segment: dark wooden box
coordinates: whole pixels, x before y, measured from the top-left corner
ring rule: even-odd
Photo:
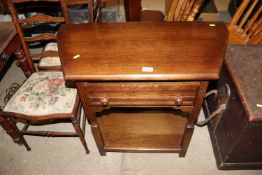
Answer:
[[[217,109],[220,104],[226,102],[227,96],[226,98],[225,85],[227,84],[230,90],[230,95],[226,104],[226,108],[222,114],[216,116],[208,125],[210,135],[216,160],[219,169],[262,169],[262,109],[260,106],[262,103],[262,45],[238,45],[233,45],[228,47],[225,60],[219,81],[213,84],[213,88],[218,89],[218,94],[207,98],[204,104],[204,112],[206,117],[211,113]]]

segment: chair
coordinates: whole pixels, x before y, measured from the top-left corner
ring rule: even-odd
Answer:
[[[83,114],[82,123],[82,129],[80,126],[81,121],[80,102],[75,88],[66,88],[63,77],[63,73],[58,71],[39,71],[33,73],[22,85],[19,89],[11,98],[5,106],[0,112],[0,118],[6,118],[10,119],[15,122],[18,121],[24,123],[25,125],[22,129],[18,131],[21,138],[28,151],[31,150],[26,141],[24,140],[23,135],[49,136],[68,137],[70,136],[75,137],[79,137],[85,149],[86,153],[89,153],[85,139],[85,128],[86,118]],[[45,131],[36,131],[28,130],[30,125],[36,126],[56,123],[59,122],[63,122],[68,123],[70,120],[76,132]]]
[[[61,24],[62,23],[69,23],[69,18],[67,8],[64,0],[52,0],[51,2],[47,0],[39,0],[34,1],[28,0],[10,0],[6,1],[15,26],[17,30],[27,61],[31,70],[36,70],[32,61],[39,60],[38,68],[41,70],[50,70],[48,69],[57,70],[61,69],[60,57],[59,59],[57,50],[58,51],[57,47],[55,43],[56,39],[56,32]],[[57,7],[56,9],[61,10],[63,15],[62,17],[56,16],[53,14],[45,14],[41,12],[51,7]],[[38,53],[31,53],[28,47],[38,47],[45,49],[38,51]],[[26,18],[19,18],[19,10],[21,11],[22,8],[26,10]],[[42,46],[51,41],[54,42],[50,45]],[[28,12],[33,12],[31,13],[28,14]],[[38,11],[42,11],[39,13]],[[58,7],[59,5],[61,8]]]
[[[81,5],[86,4],[88,5],[88,22],[91,23],[95,22],[100,22],[101,10],[109,0],[65,0],[67,6]]]
[[[203,5],[204,1],[205,0],[173,0],[173,1],[167,15],[167,21],[194,21],[195,19],[196,14],[198,13],[201,6]]]
[[[21,41],[23,49],[25,52],[26,58],[29,64],[30,69],[35,69],[32,60],[34,61],[39,60],[38,69],[41,70],[61,70],[61,64],[60,59],[58,55],[58,50],[56,42],[56,33],[62,23],[70,23],[72,22],[69,16],[68,8],[77,5],[88,4],[88,14],[89,22],[92,22],[98,18],[99,10],[102,6],[103,3],[99,1],[96,3],[92,2],[95,0],[77,0],[79,1],[71,0],[54,0],[50,1],[44,0],[11,0],[7,1],[8,7],[12,17],[14,23],[18,32],[19,37]],[[32,54],[28,48],[37,47],[44,48],[37,53]],[[26,13],[25,18],[19,18],[19,9],[21,12],[21,9],[25,9]],[[94,11],[96,11],[97,17],[94,17]],[[60,11],[62,15],[58,15]],[[48,9],[52,8],[52,10]]]
[[[204,0],[173,0],[173,2],[172,2],[167,15],[167,21],[194,21],[195,19],[196,14],[198,13],[200,8],[203,4]],[[141,12],[141,21],[163,21],[165,16],[164,15],[162,12],[153,10],[146,10]]]
[[[257,0],[243,0],[241,4],[234,15],[229,25],[227,26],[229,31],[229,44],[261,44],[262,42],[262,21],[261,14],[262,8],[261,1]]]
[[[14,123],[19,122],[25,123],[25,126],[21,129],[17,131],[23,144],[24,144],[28,151],[31,150],[24,138],[23,135],[70,137],[79,137],[85,149],[86,153],[90,153],[89,152],[85,139],[85,131],[86,119],[85,115],[81,118],[81,104],[75,88],[66,88],[62,72],[54,70],[50,71],[40,71],[36,72],[31,58],[35,55],[29,54],[29,50],[26,42],[34,42],[32,41],[55,39],[55,34],[48,34],[38,35],[34,37],[24,37],[22,30],[22,24],[28,23],[33,24],[35,23],[32,21],[41,22],[44,17],[48,21],[61,22],[68,21],[68,16],[64,14],[64,18],[60,17],[52,17],[42,14],[38,14],[33,17],[26,19],[18,19],[17,14],[14,10],[15,4],[24,3],[31,3],[30,0],[11,0],[7,2],[8,6],[11,13],[22,44],[24,51],[20,51],[16,56],[20,58],[26,58],[31,65],[29,70],[34,73],[26,80],[18,90],[10,99],[2,110],[0,110],[0,117],[8,119]],[[76,132],[45,131],[36,131],[28,130],[29,126],[32,125],[36,126],[56,123],[59,122],[64,122],[66,123],[71,122]],[[45,48],[45,52],[36,56],[42,57],[53,56],[56,45],[55,43],[49,43]],[[39,0],[42,2],[60,2],[61,6],[65,5],[64,0]],[[36,0],[32,0],[32,2],[39,2]]]

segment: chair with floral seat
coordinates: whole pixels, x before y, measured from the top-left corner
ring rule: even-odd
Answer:
[[[81,122],[81,107],[79,99],[77,92],[75,88],[69,88],[65,87],[65,81],[64,83],[63,73],[58,71],[39,71],[33,73],[22,85],[18,90],[11,98],[0,113],[0,118],[7,118],[15,124],[20,121],[26,125],[18,131],[20,138],[28,151],[31,150],[24,138],[23,135],[50,136],[68,137],[70,136],[75,137],[79,137],[85,149],[86,153],[90,153],[89,152],[85,139],[85,130],[86,118],[83,114]],[[30,125],[37,126],[57,123],[64,122],[66,123],[71,122],[74,128],[75,132],[46,131],[42,131],[28,130]]]
[[[46,65],[45,69],[50,68],[53,66],[59,68],[55,64],[60,63],[60,59],[57,55],[57,44],[55,43],[56,35],[51,31],[50,33],[46,33],[27,36],[26,33],[28,31],[22,29],[28,29],[28,27],[36,27],[38,23],[42,24],[43,21],[47,21],[52,24],[55,23],[60,23],[69,21],[68,19],[67,10],[64,9],[66,5],[64,0],[10,0],[6,2],[16,27],[23,49],[16,56],[20,59],[26,58],[29,64],[29,69],[32,73],[29,77],[13,95],[2,110],[0,110],[0,118],[10,122],[10,126],[17,134],[20,142],[29,150],[31,150],[23,136],[26,135],[47,136],[68,137],[79,137],[86,152],[89,153],[89,151],[85,139],[85,131],[86,119],[85,115],[81,115],[81,104],[75,88],[66,88],[62,71],[53,69],[52,71],[36,71],[32,60],[34,56],[42,58],[39,64],[40,64],[44,57],[48,61],[43,61]],[[28,4],[38,8],[42,5],[36,6],[39,2],[44,3],[44,7],[54,3],[61,6],[64,16],[62,17],[53,17],[42,13],[38,13],[26,19],[18,17],[15,7],[19,8],[20,7],[26,8]],[[44,131],[28,130],[30,125],[36,126],[47,125],[55,123],[68,123],[69,122],[74,126],[74,132],[58,131]],[[37,54],[30,54],[28,44],[43,42],[47,41],[51,41],[43,48],[44,52]],[[25,124],[22,129],[18,129],[16,126],[17,121]],[[55,63],[52,66],[51,63]]]

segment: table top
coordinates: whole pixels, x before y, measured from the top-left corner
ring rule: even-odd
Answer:
[[[218,79],[226,48],[228,33],[225,24],[221,23],[195,22],[130,22],[128,23],[81,24],[73,24],[63,25],[58,32],[58,48],[65,78],[68,81],[142,81],[146,80],[150,81],[159,80],[157,81],[194,80],[211,80]]]
[[[226,54],[225,63],[232,78],[237,91],[247,115],[249,122],[262,122],[262,108],[257,106],[257,104],[262,104],[262,45],[232,45],[228,47]]]
[[[3,52],[10,42],[12,40],[16,34],[17,33],[15,28],[12,22],[0,22],[0,55]]]

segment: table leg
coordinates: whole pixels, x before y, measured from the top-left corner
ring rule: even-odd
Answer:
[[[185,157],[185,155],[187,151],[191,138],[193,134],[195,124],[198,119],[201,108],[206,92],[208,86],[208,82],[206,81],[202,81],[204,82],[201,82],[197,98],[195,102],[195,106],[192,114],[190,117],[185,129],[185,132],[182,141],[181,148],[181,152],[179,153],[179,157]]]
[[[194,123],[190,121],[188,121],[187,125],[186,125],[184,134],[182,143],[181,147],[182,149],[180,153],[179,152],[179,157],[185,157],[185,155],[187,151],[192,135],[194,130]]]
[[[100,130],[98,124],[95,122],[94,122],[90,124],[92,133],[97,146],[100,154],[102,156],[106,156],[106,153],[104,149],[104,144]]]
[[[80,82],[76,84],[77,90],[80,97],[81,101],[84,111],[84,112],[88,119],[90,123],[92,133],[97,146],[101,156],[105,156],[106,154],[105,150],[104,149],[104,145],[101,133],[99,127],[98,123],[97,123],[95,114],[93,110],[90,107],[88,103],[88,99],[84,89],[85,89],[84,83]]]
[[[124,0],[124,4],[125,10],[126,19],[127,23],[129,21],[139,21],[140,19],[140,14],[142,9],[141,4],[141,0]]]

